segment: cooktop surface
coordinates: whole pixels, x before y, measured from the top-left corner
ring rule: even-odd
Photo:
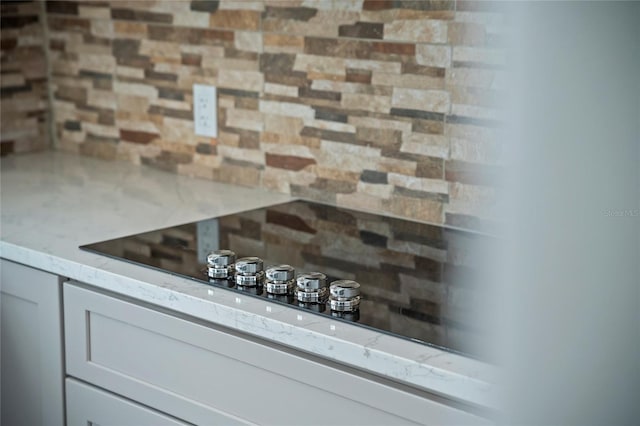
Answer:
[[[425,344],[475,357],[483,358],[479,349],[485,333],[473,314],[482,294],[482,285],[477,278],[484,248],[494,240],[483,235],[305,201],[291,202],[86,245],[82,249],[195,280],[203,284],[216,286],[285,304],[295,309],[302,309]],[[234,281],[210,279],[207,274],[207,257],[213,250],[232,250],[238,257],[255,256],[264,260],[264,266],[287,264],[295,268],[296,273],[321,272],[326,275],[328,283],[338,280],[353,280],[360,284],[360,303],[357,311],[347,313],[331,311],[329,303],[301,303],[295,295],[286,297],[267,293],[262,287],[247,288],[235,285]]]

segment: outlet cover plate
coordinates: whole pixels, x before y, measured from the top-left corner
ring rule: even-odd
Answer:
[[[207,85],[193,84],[193,104],[195,131],[196,135],[211,137],[217,137],[217,91],[216,87]]]

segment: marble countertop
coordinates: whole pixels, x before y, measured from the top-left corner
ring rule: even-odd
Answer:
[[[183,313],[346,364],[449,398],[488,408],[496,408],[496,368],[473,359],[320,316],[232,292],[80,250],[80,245],[289,201],[290,197],[283,194],[190,178],[121,162],[107,162],[54,151],[8,157],[1,160],[0,237],[0,257]]]

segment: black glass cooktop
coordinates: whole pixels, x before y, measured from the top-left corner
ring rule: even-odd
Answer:
[[[228,283],[213,282],[206,274],[206,255],[213,250],[226,249],[234,251],[238,257],[255,256],[262,258],[265,265],[288,264],[294,267],[297,273],[316,271],[326,274],[329,282],[338,279],[350,279],[360,283],[362,297],[358,314],[336,319],[470,356],[481,357],[479,348],[485,334],[472,312],[476,308],[483,289],[477,278],[483,250],[493,239],[477,234],[304,201],[294,201],[277,205],[82,246],[86,250],[192,279],[207,285],[223,287],[231,291],[243,291]],[[274,303],[284,303],[295,309],[309,309],[290,299],[272,299]],[[311,309],[315,314],[332,316],[331,310],[323,305]],[[265,298],[270,296],[263,292],[251,296]]]

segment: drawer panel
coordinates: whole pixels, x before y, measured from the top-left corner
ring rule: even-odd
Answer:
[[[485,421],[456,408],[391,387],[313,360],[295,352],[273,348],[247,337],[235,335],[214,327],[200,324],[67,283],[64,289],[67,368],[69,374],[193,423],[260,424],[439,424],[477,424]],[[339,417],[332,417],[331,413],[339,413]]]
[[[188,424],[172,418],[156,411],[132,402],[125,399],[72,379],[66,379],[66,386],[67,426],[85,426],[89,425],[112,426],[132,425],[141,426],[187,426]]]

